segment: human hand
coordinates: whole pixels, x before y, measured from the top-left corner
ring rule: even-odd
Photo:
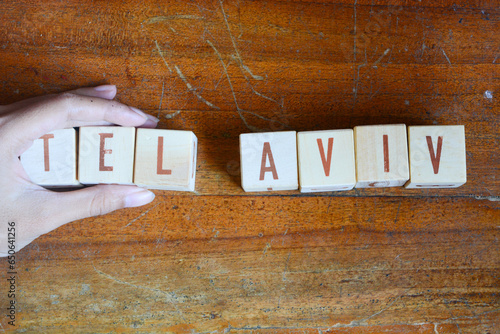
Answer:
[[[32,145],[34,140],[49,132],[58,129],[94,125],[116,125],[136,127],[156,127],[158,119],[148,115],[137,109],[112,100],[116,94],[116,86],[105,85],[92,88],[82,88],[70,92],[34,98],[0,107],[0,257],[7,256],[9,248],[8,239],[9,223],[15,222],[15,251],[20,250],[38,237],[72,221],[88,217],[105,214],[121,208],[141,206],[151,202],[154,198],[154,193],[136,186],[114,185],[99,185],[69,192],[54,192],[41,187],[31,182],[18,157]]]

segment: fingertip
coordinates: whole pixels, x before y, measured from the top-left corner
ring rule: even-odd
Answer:
[[[138,125],[141,127],[148,128],[155,128],[157,125],[159,121],[160,120],[156,117],[145,113],[141,110],[137,108],[133,107],[128,107],[132,110],[137,114],[142,117],[142,124]]]
[[[111,100],[112,98],[113,100],[116,95],[117,91],[117,87],[114,85],[101,85],[93,88],[98,94],[100,97]]]
[[[145,189],[142,189],[138,191],[134,191],[126,195],[125,199],[124,200],[124,207],[127,208],[142,206],[152,202],[155,198],[155,194],[154,193],[150,191]]]

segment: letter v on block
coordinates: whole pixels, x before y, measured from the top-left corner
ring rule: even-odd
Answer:
[[[408,126],[410,172],[410,179],[405,186],[407,188],[452,188],[457,187],[466,183],[466,164],[465,133],[463,125],[442,126],[435,125],[431,126]]]
[[[353,132],[352,128],[343,130],[314,131],[301,132],[297,133],[298,151],[300,192],[314,192],[337,191],[348,190],[353,188],[356,182]]]
[[[284,132],[249,133],[240,135],[240,160],[242,187],[246,192],[258,191],[296,190],[298,187],[297,166],[296,131],[283,131]]]

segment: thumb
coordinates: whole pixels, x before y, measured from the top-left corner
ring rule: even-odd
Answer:
[[[148,190],[135,186],[113,185],[98,185],[74,191],[59,193],[52,193],[56,197],[51,202],[54,206],[53,211],[56,217],[53,222],[56,226],[51,227],[54,229],[66,223],[76,220],[109,213],[118,209],[141,206],[149,203],[153,201],[155,197],[154,193]]]

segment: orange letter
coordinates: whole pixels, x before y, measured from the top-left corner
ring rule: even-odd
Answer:
[[[105,138],[113,138],[113,134],[111,133],[99,133],[100,137],[100,152],[99,167],[99,171],[113,171],[113,166],[105,166],[104,163],[104,158],[105,154],[111,154],[113,150],[109,149],[105,150]]]
[[[383,135],[383,141],[384,159],[384,172],[389,172],[389,160],[388,135]]]
[[[48,140],[55,137],[54,136],[53,134],[46,134],[39,138],[44,140],[44,163],[45,171],[50,171],[49,156],[49,144]]]
[[[438,135],[437,151],[435,155],[434,151],[431,136],[426,136],[426,138],[430,154],[431,161],[433,166],[434,174],[438,174],[441,154],[442,145],[443,137]]]
[[[325,171],[325,175],[328,177],[330,173],[331,161],[332,156],[333,144],[334,139],[332,138],[328,138],[328,149],[327,158],[325,158],[324,148],[322,142],[321,138],[317,138],[317,142],[319,149],[324,170]]]
[[[266,172],[272,172],[273,176],[273,179],[277,180],[279,178],[278,177],[274,161],[269,142],[264,142],[263,149],[261,165],[260,177],[259,180],[264,180],[265,171]],[[267,155],[269,158],[270,166],[266,168],[266,159]]]
[[[171,174],[171,170],[167,169],[163,169],[162,165],[163,159],[163,147],[164,147],[163,143],[164,137],[160,136],[158,138],[157,161],[157,174],[160,175],[169,175]]]

